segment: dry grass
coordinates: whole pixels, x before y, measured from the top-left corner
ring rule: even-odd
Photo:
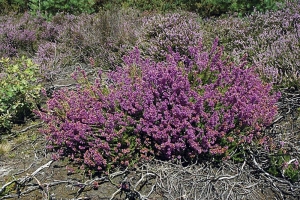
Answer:
[[[11,142],[10,144],[9,142],[5,140],[1,142],[0,145],[0,155],[7,155],[10,151],[12,148]]]

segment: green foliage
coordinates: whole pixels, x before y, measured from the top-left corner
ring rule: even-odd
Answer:
[[[148,10],[147,11],[151,10],[160,11],[165,12],[163,11],[173,10],[181,6],[182,6],[182,1],[178,0],[171,0],[167,1],[163,0],[150,0],[152,1],[146,0],[137,1],[135,0],[126,0],[128,1],[123,1],[122,5],[125,7],[134,7],[140,10],[144,11]]]
[[[187,10],[197,12],[204,17],[215,16],[219,16],[223,14],[230,13],[237,13],[241,16],[252,12],[255,8],[260,11],[272,10],[277,9],[277,3],[281,3],[285,1],[281,0],[256,0],[252,1],[242,0],[166,0],[168,1],[160,0],[115,0],[111,1],[103,1],[102,6],[109,9],[115,5],[122,5],[122,7],[133,7],[140,10],[145,11],[157,11],[162,12],[174,10],[179,9]]]
[[[299,170],[292,165],[288,165],[287,169],[285,170],[284,175],[289,178],[292,182],[294,182],[298,181],[300,176],[299,177],[300,173],[299,175]]]
[[[36,84],[39,72],[38,67],[29,59],[23,58],[19,58],[11,60],[8,58],[2,58],[0,61],[0,126],[0,130],[10,130],[12,123],[20,123],[24,122],[26,118],[30,115],[37,102],[39,98],[41,86],[42,85]]]
[[[17,185],[17,184],[18,183],[14,182],[8,186],[0,193],[0,197],[2,197],[6,195],[7,194],[8,194],[13,191],[16,191]]]
[[[132,7],[142,11],[150,11],[163,12],[181,9],[182,10],[196,11],[202,16],[206,17],[211,16],[217,16],[228,13],[237,13],[240,15],[244,15],[252,12],[255,8],[260,11],[272,10],[277,9],[277,3],[281,3],[285,0],[256,0],[252,1],[240,0],[72,0],[68,1],[64,0],[24,0],[26,1],[18,0],[0,0],[0,7],[4,14],[10,12],[23,12],[29,10],[35,14],[38,12],[50,17],[54,15],[58,12],[65,12],[73,14],[88,13],[92,13],[99,10],[101,7],[109,10],[117,6],[120,6],[124,8]]]
[[[106,9],[110,9],[117,6],[121,5],[124,8],[129,8],[129,7],[137,9],[143,11],[151,11],[162,12],[179,9],[180,8],[186,8],[184,1],[184,0],[135,0],[106,0],[101,2],[100,4]]]
[[[231,0],[206,0],[200,1],[196,0],[195,2],[191,4],[190,9],[192,9],[194,12],[194,8],[201,16],[203,16],[220,15],[224,13],[228,12],[231,4]]]
[[[54,15],[59,12],[66,12],[72,14],[89,13],[89,14],[94,12],[95,11],[94,7],[95,3],[95,0],[68,0],[70,1],[62,0],[42,0],[44,1],[38,0],[30,0],[29,7],[31,11],[35,14],[40,13],[48,17],[52,17]]]
[[[268,172],[273,175],[279,177],[283,176],[286,177],[292,182],[298,181],[300,177],[299,168],[299,164],[298,160],[294,159],[294,161],[289,154],[285,151],[282,148],[278,153],[272,156],[270,156],[270,167],[268,168]]]
[[[285,1],[281,0],[256,0],[252,1],[242,0],[187,0],[189,7],[189,9],[193,11],[197,11],[200,15],[205,17],[212,16],[219,16],[223,14],[230,13],[236,13],[240,16],[250,13],[255,9],[256,9],[263,12],[267,10],[274,10],[278,8],[277,3],[281,3]]]

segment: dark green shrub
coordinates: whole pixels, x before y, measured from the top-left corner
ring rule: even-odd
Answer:
[[[40,13],[49,17],[53,16],[54,15],[59,12],[64,12],[72,14],[89,13],[89,14],[94,12],[95,11],[94,7],[95,3],[95,0],[42,0],[44,1],[38,0],[30,0],[29,7],[32,13]]]
[[[182,8],[185,8],[185,4],[184,4],[183,0],[110,0],[106,0],[101,3],[101,6],[105,8],[105,9],[109,9],[113,8],[117,6],[120,6],[124,8],[129,8],[129,7],[137,9],[141,11],[151,11],[162,12],[174,10]]]
[[[174,10],[179,8],[181,4],[181,1],[175,0],[167,0],[169,1],[161,0],[142,0],[138,1],[134,0],[127,0],[122,2],[123,7],[133,7],[140,10],[145,11],[160,11],[164,12],[165,11]]]
[[[1,9],[0,15],[4,15],[10,13],[22,13],[28,10],[28,6],[29,0],[0,0],[0,11]]]
[[[195,11],[198,12],[201,16],[205,17],[212,16],[219,16],[223,14],[230,13],[236,13],[240,15],[241,16],[253,12],[255,8],[258,10],[263,12],[267,10],[271,10],[276,9],[278,8],[277,3],[281,3],[285,1],[283,0],[256,0],[252,1],[242,0],[187,0],[185,1],[191,11]]]

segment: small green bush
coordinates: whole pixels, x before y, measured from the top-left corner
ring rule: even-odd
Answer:
[[[298,159],[292,159],[291,152],[286,152],[288,151],[284,148],[280,148],[277,152],[269,155],[269,160],[270,164],[267,169],[268,172],[273,175],[277,177],[284,177],[288,179],[289,181],[294,182],[299,181],[300,175],[299,167],[299,163]]]
[[[12,123],[21,123],[25,121],[26,117],[32,114],[32,111],[38,101],[40,93],[41,85],[36,83],[38,79],[39,70],[37,66],[29,59],[23,57],[14,59],[4,58],[0,59],[0,131],[6,131],[11,129]]]

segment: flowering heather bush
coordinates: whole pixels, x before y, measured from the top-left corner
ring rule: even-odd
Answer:
[[[260,131],[262,127],[270,124],[277,110],[275,104],[279,96],[271,93],[271,85],[262,82],[252,68],[248,68],[245,62],[235,65],[221,59],[222,49],[217,46],[216,40],[210,52],[203,51],[202,47],[189,47],[191,60],[177,53],[170,53],[165,62],[156,62],[142,59],[139,50],[137,49],[124,58],[125,66],[106,75],[108,84],[102,86],[101,71],[94,84],[88,82],[83,71],[83,78],[75,74],[75,76],[80,83],[75,91],[62,90],[56,91],[52,98],[47,103],[47,107],[44,112],[39,112],[40,116],[47,124],[43,131],[50,143],[49,148],[55,151],[57,156],[67,156],[72,160],[91,168],[102,170],[118,165],[127,165],[132,164],[141,158],[148,159],[154,157],[165,159],[193,159],[205,154],[226,156],[230,148],[249,144],[260,138]]]
[[[207,24],[202,28],[208,28],[207,31],[213,33],[208,40],[210,41],[212,37],[219,36],[221,42],[225,47],[225,52],[239,60],[243,54],[247,54],[251,63],[259,67],[262,75],[268,80],[279,84],[279,87],[294,87],[299,88],[300,44],[300,17],[299,13],[300,5],[298,1],[288,3],[283,9],[276,11],[263,13],[255,12],[246,18],[242,19],[231,17],[217,20]]]
[[[142,51],[145,56],[159,60],[164,60],[170,49],[173,51],[178,52],[183,55],[188,55],[188,46],[196,46],[198,42],[202,36],[202,32],[199,27],[196,14],[188,13],[173,13],[175,14],[156,15],[152,17],[146,17],[143,19],[144,23],[141,29],[141,32],[139,36],[138,46]]]
[[[57,25],[47,21],[43,18],[39,16],[34,17],[28,14],[29,13],[25,13],[21,15],[12,15],[0,16],[1,23],[0,26],[0,44],[2,48],[0,48],[0,56],[7,57],[7,56],[11,57],[18,56],[20,57],[24,55],[24,56],[32,58],[36,52],[40,44],[46,42],[54,42],[57,38],[61,29],[62,29],[63,25]]]

